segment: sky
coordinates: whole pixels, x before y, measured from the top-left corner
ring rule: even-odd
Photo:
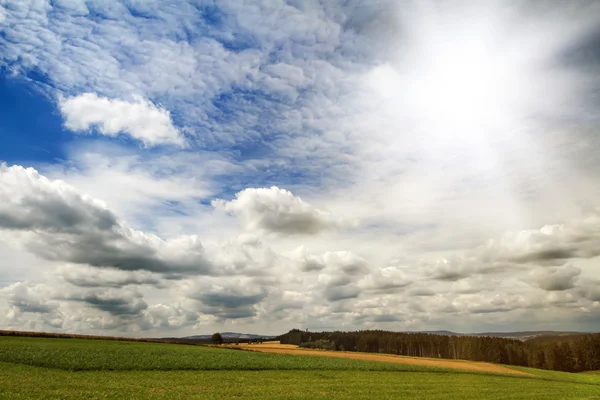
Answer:
[[[438,0],[316,1],[0,0],[0,329],[28,330],[145,337],[183,336],[224,331],[279,334],[294,328],[317,330],[452,330],[460,332],[535,330],[598,330],[600,315],[600,1]]]

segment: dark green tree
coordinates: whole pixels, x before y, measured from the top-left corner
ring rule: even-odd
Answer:
[[[215,344],[219,345],[223,343],[223,339],[222,335],[218,332],[216,333],[214,333],[211,337],[211,341],[214,345]]]

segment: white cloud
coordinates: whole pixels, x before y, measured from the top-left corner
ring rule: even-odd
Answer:
[[[243,278],[231,279],[231,278],[226,281],[222,280],[208,279],[188,283],[184,282],[186,297],[197,301],[197,310],[206,315],[211,315],[221,320],[251,318],[256,316],[258,312],[258,304],[262,302],[268,295],[268,288],[251,278]]]
[[[136,230],[126,226],[99,201],[81,193],[71,186],[61,181],[51,181],[30,168],[0,164],[0,237],[22,246],[43,259],[119,269],[127,271],[147,271],[166,274],[178,274],[182,273],[206,275],[236,274],[245,271],[257,272],[273,258],[268,249],[261,246],[259,242],[244,240],[223,244],[208,242],[205,248],[197,235],[181,235],[168,239],[164,239],[154,234]]]
[[[322,256],[311,254],[309,254],[304,246],[300,246],[289,254],[289,257],[293,260],[300,270],[305,271],[303,272],[319,271],[325,268],[326,264],[324,259]]]
[[[80,193],[72,187],[61,181],[51,181],[37,173],[34,169],[17,166],[8,167],[6,164],[0,163],[0,225],[1,229],[60,232],[71,233],[82,233],[91,227],[100,230],[109,230],[117,223],[113,214],[106,209],[102,202]]]
[[[243,166],[219,154],[207,152],[173,152],[162,149],[142,150],[111,142],[93,140],[68,147],[69,163],[40,165],[39,169],[49,178],[68,182],[82,192],[106,202],[107,207],[129,225],[148,230],[159,232],[166,237],[206,232],[209,237],[225,239],[237,233],[236,221],[215,211],[209,203],[221,189],[218,182],[225,176],[234,176],[240,180],[245,180],[245,170]],[[239,185],[231,179],[233,185]]]
[[[154,146],[160,144],[174,144],[180,146],[185,146],[185,140],[182,134],[174,127],[169,111],[156,106],[150,102],[137,98],[130,102],[122,100],[100,97],[94,93],[85,93],[74,97],[61,99],[60,108],[67,128],[76,132],[89,131],[96,128],[99,133],[108,136],[116,136],[120,134],[126,134],[135,139],[139,140],[147,146]]]
[[[54,299],[55,295],[55,290],[44,284],[30,284],[21,282],[17,282],[5,288],[1,289],[3,294],[8,298],[9,305],[17,309],[22,312],[39,313],[43,314],[52,312],[58,309],[59,305]]]
[[[330,213],[315,208],[286,190],[274,186],[270,188],[250,188],[237,193],[235,199],[230,201],[218,200],[213,202],[213,206],[226,211],[240,218],[243,226],[246,230],[259,232],[289,234],[314,234],[324,230],[331,229],[339,225],[339,221],[334,218]]]

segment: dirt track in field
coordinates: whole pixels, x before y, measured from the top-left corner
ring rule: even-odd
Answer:
[[[504,366],[490,363],[459,360],[436,359],[416,357],[399,356],[395,355],[353,352],[329,351],[324,350],[304,349],[294,345],[281,344],[278,342],[266,342],[261,344],[242,344],[234,346],[247,350],[269,353],[304,355],[323,356],[343,358],[397,363],[438,367],[451,368],[474,371],[521,375],[530,375],[520,371],[510,369]]]

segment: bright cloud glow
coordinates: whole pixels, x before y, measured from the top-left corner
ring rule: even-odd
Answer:
[[[564,38],[553,39],[555,27],[546,20],[535,15],[525,17],[517,15],[502,2],[488,2],[469,8],[442,6],[424,10],[416,14],[399,12],[399,17],[410,26],[411,30],[390,61],[372,70],[367,76],[367,82],[385,101],[384,109],[400,121],[413,120],[419,130],[436,134],[441,141],[478,141],[473,136],[507,135],[513,130],[523,130],[528,120],[562,115],[567,104],[575,99],[575,91],[581,89],[574,74],[556,64],[556,58],[564,44]],[[571,30],[565,33],[575,36],[590,28],[583,23],[578,32]],[[525,29],[522,24],[529,24]]]

